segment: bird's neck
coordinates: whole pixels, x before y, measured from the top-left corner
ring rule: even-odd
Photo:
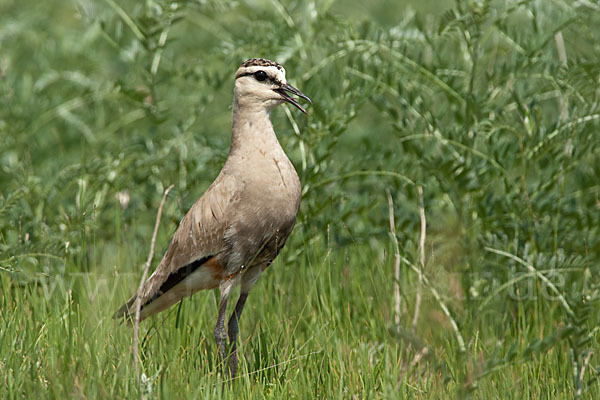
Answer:
[[[262,107],[260,108],[245,104],[241,104],[235,99],[233,107],[233,116],[232,137],[230,154],[234,153],[243,148],[248,150],[257,149],[280,148],[280,145],[275,134],[270,118],[270,111]]]

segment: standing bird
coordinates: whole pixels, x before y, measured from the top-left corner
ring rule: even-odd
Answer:
[[[286,82],[284,67],[275,62],[255,57],[244,62],[237,71],[235,77],[232,137],[230,150],[226,161],[217,178],[183,218],[161,262],[143,286],[141,293],[141,320],[166,309],[182,299],[200,290],[220,288],[220,304],[214,333],[218,348],[219,365],[223,365],[226,358],[226,341],[229,336],[231,351],[229,358],[230,377],[235,377],[237,370],[236,339],[239,320],[250,290],[265,269],[270,265],[284,245],[294,226],[301,199],[301,184],[295,170],[278,141],[270,119],[270,110],[285,102],[290,103],[306,114],[306,110],[290,95],[295,95],[312,103],[308,97]],[[241,286],[239,298],[225,330],[227,302],[232,288],[239,282]],[[135,313],[136,294],[114,314],[115,318],[131,318]]]

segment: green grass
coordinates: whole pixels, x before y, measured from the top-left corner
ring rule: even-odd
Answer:
[[[251,397],[346,398],[353,395],[362,398],[382,397],[443,398],[454,392],[463,392],[461,374],[474,374],[463,378],[472,380],[483,367],[481,357],[504,345],[486,343],[486,338],[498,335],[498,322],[479,329],[465,356],[457,353],[456,341],[445,319],[431,303],[425,305],[418,337],[406,332],[399,336],[392,323],[391,283],[385,257],[367,248],[355,247],[349,251],[327,251],[324,243],[316,242],[294,266],[277,262],[252,293],[249,306],[242,322],[242,349],[244,356],[240,376],[227,392],[230,397]],[[5,394],[16,397],[38,394],[49,397],[134,397],[144,390],[159,398],[184,393],[192,397],[211,398],[222,390],[215,368],[216,350],[212,333],[217,306],[215,293],[203,292],[142,325],[142,364],[149,383],[138,388],[135,382],[130,352],[131,330],[109,319],[124,288],[133,286],[132,275],[115,279],[113,275],[78,276],[51,292],[53,279],[41,280],[38,286],[13,287],[5,277],[2,281],[3,299],[2,346]],[[488,398],[487,393],[511,394],[516,398],[569,397],[572,391],[568,356],[559,346],[546,354],[539,354],[531,361],[509,366],[480,379],[473,393],[475,398]],[[519,331],[523,338],[536,338],[550,318],[532,318],[523,310],[518,310],[513,321],[506,321],[505,332]],[[419,344],[436,343],[422,363],[406,368],[417,352],[408,349],[402,337]],[[528,330],[519,329],[519,320],[527,320]],[[90,298],[90,287],[98,289],[94,298]],[[117,296],[109,295],[116,285]],[[106,279],[107,287],[97,283]],[[465,323],[463,329],[467,330],[472,323]],[[502,317],[490,315],[491,321]],[[518,351],[520,357],[525,344]]]
[[[595,3],[562,1],[382,2],[334,1],[176,2],[11,1],[0,5],[0,398],[129,398],[133,397],[254,398],[598,398],[600,213],[600,91],[600,17]],[[213,329],[217,313],[216,292],[200,293],[142,324],[141,356],[142,384],[137,385],[131,352],[132,332],[109,317],[136,288],[149,247],[155,216],[164,188],[175,185],[165,205],[153,266],[159,261],[179,220],[213,180],[226,157],[230,138],[233,74],[241,61],[259,55],[284,63],[289,81],[313,99],[308,118],[285,105],[272,114],[274,125],[303,182],[304,192],[298,223],[283,252],[252,291],[241,322],[242,364],[239,378],[224,391],[217,374]],[[418,187],[422,188],[426,221],[424,280],[418,280],[420,230]],[[400,258],[401,323],[395,325],[394,268],[396,249]],[[396,232],[390,232],[388,194],[392,196]],[[413,326],[419,295],[423,300]]]

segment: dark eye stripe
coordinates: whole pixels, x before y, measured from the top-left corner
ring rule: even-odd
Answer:
[[[245,72],[237,76],[236,79],[247,76],[253,76],[257,71],[253,72]],[[265,81],[269,81],[272,83],[276,83],[276,84],[280,83],[280,82],[268,74],[267,75]]]

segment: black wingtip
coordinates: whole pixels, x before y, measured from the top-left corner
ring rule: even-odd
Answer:
[[[129,301],[122,306],[112,315],[112,319],[117,320],[122,324],[125,320],[126,321],[131,324],[132,316],[130,310],[136,299],[136,298],[135,294]]]

